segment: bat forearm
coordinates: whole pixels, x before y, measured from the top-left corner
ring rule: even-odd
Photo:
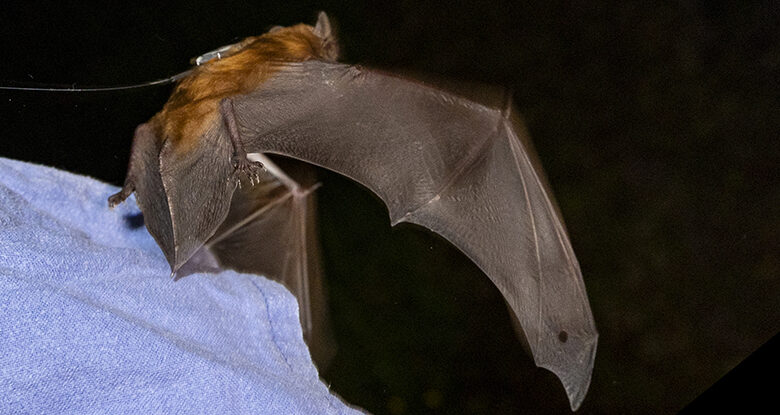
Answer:
[[[225,98],[220,103],[220,112],[227,128],[234,152],[233,158],[246,158],[246,152],[242,143],[238,129],[233,102],[231,98]]]
[[[250,161],[244,148],[238,128],[232,99],[226,98],[220,102],[220,113],[225,123],[233,148],[232,163],[236,174],[242,174],[248,177],[251,184],[259,183],[261,170],[265,170],[263,163],[256,161]],[[240,177],[238,177],[237,185],[240,185]]]

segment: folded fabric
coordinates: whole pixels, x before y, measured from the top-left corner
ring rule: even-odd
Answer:
[[[297,302],[283,286],[259,276],[227,272],[216,274],[194,274],[174,282],[162,253],[140,222],[140,213],[133,198],[111,211],[105,199],[119,189],[92,179],[41,166],[0,158],[0,413],[198,413],[347,414],[362,413],[346,405],[321,382],[302,337]]]

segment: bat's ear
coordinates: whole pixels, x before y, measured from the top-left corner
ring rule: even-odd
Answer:
[[[332,35],[332,28],[329,17],[327,15],[323,10],[318,13],[318,18],[315,26],[313,30],[314,34],[324,40],[329,39]]]
[[[319,12],[317,22],[313,29],[313,33],[322,40],[322,44],[323,58],[333,61],[337,60],[339,56],[339,47],[335,32],[334,25],[332,24],[330,19],[324,11]]]

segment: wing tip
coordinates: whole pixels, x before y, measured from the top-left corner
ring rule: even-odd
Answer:
[[[547,369],[557,376],[564,388],[572,411],[578,410],[587,395],[591,381],[598,341],[598,334],[594,333],[581,341],[580,346],[573,350],[566,351],[560,350],[554,352],[554,356],[547,354],[543,361],[536,361],[537,366]]]
[[[578,410],[586,396],[591,382],[598,340],[598,333],[593,336],[592,341],[585,343],[585,348],[580,355],[584,358],[575,362],[577,366],[573,378],[567,379],[563,376],[557,373],[556,374],[562,381],[568,397],[572,411]]]

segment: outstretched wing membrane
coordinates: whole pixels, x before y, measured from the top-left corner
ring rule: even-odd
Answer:
[[[537,365],[550,369],[561,379],[574,409],[582,402],[590,382],[598,337],[578,264],[553,199],[524,136],[524,130],[508,100],[500,107],[488,106],[414,82],[357,67],[316,61],[285,65],[257,91],[233,98],[239,131],[247,151],[280,154],[315,164],[352,178],[377,194],[387,205],[392,223],[413,222],[442,235],[472,259],[499,289],[521,324]]]

